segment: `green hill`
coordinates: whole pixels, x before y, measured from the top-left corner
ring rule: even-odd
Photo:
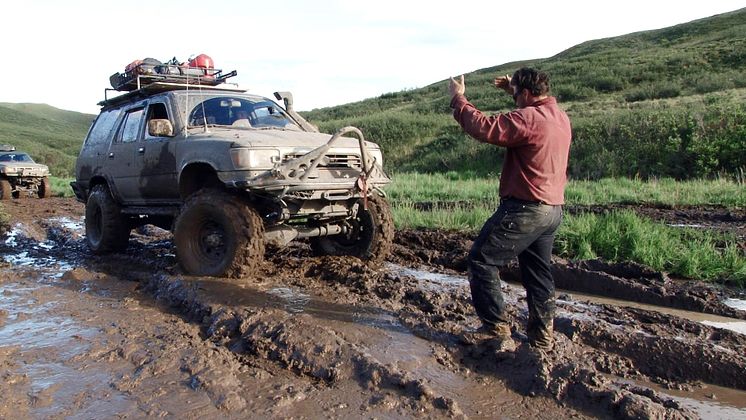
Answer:
[[[21,150],[29,153],[37,162],[47,164],[54,176],[67,177],[73,176],[74,163],[88,129],[95,116],[93,115],[62,110],[43,104],[20,104],[0,103],[0,144],[10,144]]]
[[[585,42],[551,57],[503,64],[466,74],[467,96],[475,105],[488,112],[508,111],[513,106],[512,99],[491,86],[495,75],[510,74],[521,66],[533,66],[548,72],[552,78],[552,92],[571,116],[574,131],[570,168],[571,177],[592,179],[609,176],[669,176],[683,178],[739,174],[742,179],[746,170],[746,8],[736,11],[662,29]],[[304,112],[304,116],[328,133],[347,125],[359,126],[368,138],[381,144],[386,154],[386,166],[393,171],[453,171],[487,174],[500,172],[503,151],[493,146],[479,144],[465,136],[451,117],[445,79],[422,88],[391,93],[354,103]],[[12,144],[50,166],[56,176],[70,176],[83,138],[94,116],[56,109],[47,105],[0,103],[0,144]]]
[[[480,109],[491,112],[506,111],[512,107],[512,99],[491,86],[495,75],[510,74],[521,66],[532,66],[548,72],[552,79],[552,92],[572,117],[574,132],[570,172],[575,178],[597,178],[607,176],[672,176],[678,178],[710,176],[722,173],[743,175],[746,163],[746,8],[736,11],[662,29],[585,42],[549,58],[510,63],[466,73],[467,97]],[[305,112],[304,116],[325,131],[331,132],[345,125],[359,126],[368,138],[382,144],[386,153],[388,168],[395,170],[444,171],[452,170],[495,174],[501,167],[502,151],[492,146],[478,144],[464,136],[450,116],[447,80],[421,88],[392,93],[350,104]]]

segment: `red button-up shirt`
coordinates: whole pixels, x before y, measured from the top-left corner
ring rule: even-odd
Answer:
[[[472,105],[463,95],[455,95],[451,103],[454,117],[466,132],[479,141],[506,147],[507,149],[500,179],[499,193],[502,198],[511,197],[531,201],[539,201],[553,205],[564,205],[564,190],[567,180],[566,174],[571,138],[571,125],[567,114],[558,107],[555,97],[548,97],[523,108],[508,113],[486,116]]]

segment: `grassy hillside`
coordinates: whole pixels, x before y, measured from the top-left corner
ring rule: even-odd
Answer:
[[[47,164],[54,175],[62,177],[68,177],[73,176],[74,162],[87,131],[95,115],[93,115],[61,110],[44,104],[20,104],[0,103],[0,144],[10,144],[21,150],[29,153],[37,162]]]
[[[512,99],[491,86],[495,75],[510,74],[520,66],[533,66],[548,72],[552,78],[552,92],[571,116],[574,132],[569,172],[573,178],[638,177],[664,176],[680,179],[716,176],[724,173],[743,177],[746,170],[746,9],[662,29],[585,42],[551,57],[504,64],[466,74],[467,96],[475,105],[488,112],[508,111],[513,106]],[[359,102],[305,112],[304,116],[328,133],[350,124],[360,127],[368,138],[382,144],[386,153],[387,167],[392,171],[457,172],[487,175],[500,172],[503,151],[493,146],[479,144],[466,136],[451,118],[445,79],[423,88],[385,94]],[[54,175],[69,178],[82,140],[94,116],[61,110],[45,105],[0,103],[0,143],[13,144],[52,168]]]
[[[467,96],[476,106],[487,112],[508,111],[512,106],[512,99],[491,86],[495,75],[510,74],[520,66],[532,66],[548,72],[552,78],[552,92],[572,117],[574,133],[570,172],[573,177],[593,179],[608,176],[668,176],[683,178],[710,176],[722,173],[743,175],[746,163],[746,8],[737,11],[663,29],[586,42],[549,58],[510,63],[466,74]],[[482,174],[499,172],[503,152],[494,147],[478,144],[465,136],[451,118],[445,80],[423,88],[387,94],[360,102],[307,112],[303,115],[327,132],[346,125],[359,126],[369,139],[379,142],[385,148],[389,168],[401,171],[467,171]]]

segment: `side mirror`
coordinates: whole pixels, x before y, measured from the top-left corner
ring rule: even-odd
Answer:
[[[169,119],[152,119],[148,121],[148,135],[155,137],[173,137],[173,126]]]
[[[277,100],[282,100],[284,103],[286,111],[292,111],[293,109],[293,97],[291,93],[289,92],[284,91],[282,92],[274,92],[274,95]]]

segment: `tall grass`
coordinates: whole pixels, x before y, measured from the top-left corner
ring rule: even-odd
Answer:
[[[639,217],[633,211],[615,211],[605,214],[566,215],[555,244],[555,253],[573,259],[603,258],[610,261],[633,261],[686,278],[729,282],[741,286],[746,285],[746,257],[739,247],[737,238],[732,235],[690,228],[673,227]],[[433,228],[457,230],[476,233],[499,204],[497,179],[480,178],[459,173],[429,174],[395,174],[393,183],[387,188],[397,228]],[[746,193],[743,184],[725,179],[678,182],[668,179],[647,181],[624,179],[607,179],[600,181],[570,181],[566,194],[568,204],[597,205],[620,203],[649,203],[674,207],[692,205],[713,205],[731,208],[742,207],[746,202]]]
[[[418,208],[412,202],[398,202],[394,201],[392,204],[392,209],[394,216],[395,224],[397,228],[419,228],[442,229],[465,231],[475,231],[480,228],[489,216],[494,212],[497,207],[487,207],[486,205],[475,207],[466,206],[457,204],[452,206],[445,206],[436,204],[428,210],[424,211]]]
[[[591,259],[600,257],[613,262],[633,261],[686,278],[706,279],[732,282],[740,286],[746,285],[746,259],[738,247],[736,238],[732,235],[719,234],[691,229],[674,228],[638,217],[633,211],[612,211],[604,215],[584,214],[567,217],[560,229],[555,245],[555,252],[560,255],[580,259]]]
[[[596,205],[620,203],[642,203],[674,207],[683,206],[708,205],[730,207],[746,207],[746,185],[742,182],[724,178],[704,180],[677,181],[669,178],[648,180],[621,178],[607,178],[596,181],[571,180],[566,187],[566,203],[572,205]],[[499,202],[498,190],[499,186],[499,175],[488,178],[466,173],[449,172],[432,174],[412,173],[398,173],[393,175],[393,182],[386,189],[393,203],[422,202],[452,202],[464,204],[470,202],[477,206],[484,205],[488,207],[495,208]]]
[[[75,179],[71,178],[62,178],[51,176],[50,179],[52,186],[53,196],[62,197],[73,197],[74,195],[70,183]]]

